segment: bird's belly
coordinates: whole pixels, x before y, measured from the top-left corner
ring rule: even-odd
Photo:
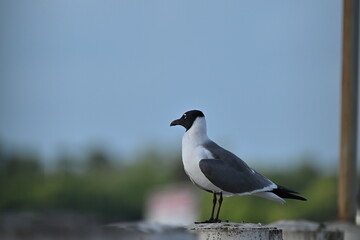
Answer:
[[[199,166],[200,159],[208,158],[211,156],[205,156],[208,155],[202,151],[204,150],[200,149],[197,149],[197,151],[190,151],[194,154],[188,154],[187,152],[183,152],[183,157],[182,155],[183,161],[184,169],[187,174],[193,182],[201,188],[205,190],[217,193],[224,192],[208,180],[201,170]]]

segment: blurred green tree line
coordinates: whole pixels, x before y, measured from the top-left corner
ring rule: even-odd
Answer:
[[[0,149],[0,212],[64,210],[82,213],[92,213],[99,217],[104,222],[142,219],[143,210],[146,198],[152,189],[167,184],[186,181],[190,182],[183,170],[180,153],[161,153],[155,150],[148,149],[125,161],[117,157],[112,156],[101,150],[92,150],[80,160],[70,156],[62,156],[56,161],[56,166],[50,169],[45,169],[42,159],[30,154],[8,153]],[[267,223],[283,219],[306,219],[319,221],[334,220],[337,216],[337,179],[335,173],[323,173],[307,161],[305,161],[299,165],[286,171],[273,169],[264,171],[257,170],[277,183],[298,191],[307,198],[307,202],[288,200],[287,204],[283,205],[253,196],[246,196],[225,198],[220,218],[232,221],[259,222]],[[212,195],[203,191],[199,190],[200,200],[200,211],[203,219],[207,219],[211,208]]]

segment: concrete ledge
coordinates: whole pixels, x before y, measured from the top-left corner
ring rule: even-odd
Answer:
[[[147,222],[125,222],[110,224],[103,227],[101,231],[102,239],[117,240],[165,240],[169,239],[176,240],[236,240],[240,239],[247,240],[291,240],[355,240],[359,239],[360,227],[347,224],[342,222],[338,223],[326,224],[301,220],[286,220],[267,225],[248,223],[236,223],[230,222],[197,224],[193,224],[183,227],[179,227]]]
[[[229,222],[227,223],[212,223],[198,224],[194,224],[187,226],[188,231],[197,234],[198,240],[233,240],[237,239],[252,240],[282,240],[282,231],[274,227],[264,226],[260,224],[246,223],[233,223]]]

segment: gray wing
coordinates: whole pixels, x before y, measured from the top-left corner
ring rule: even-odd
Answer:
[[[222,148],[213,142],[209,142],[205,147],[210,151],[215,159],[203,159],[199,162],[199,166],[201,170],[204,174],[213,184],[227,192],[236,193],[256,192],[256,190],[264,189],[265,190],[271,190],[277,186],[268,179],[255,171],[248,166],[245,162],[232,153]]]
[[[205,144],[204,143],[204,147],[210,151],[214,159],[218,159],[223,161],[228,165],[240,171],[244,171],[244,169],[248,169],[250,171],[252,170],[246,163],[234,154],[221,147],[214,142],[210,141]]]

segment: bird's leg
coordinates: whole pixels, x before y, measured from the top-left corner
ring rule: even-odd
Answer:
[[[208,223],[212,223],[221,222],[218,220],[219,210],[218,210],[216,219],[214,219],[214,214],[217,201],[217,198],[215,193],[213,193],[213,203],[211,215],[209,220],[202,222],[195,222],[195,224]],[[221,197],[221,201],[219,200],[220,205],[222,201],[222,195],[220,195]]]
[[[221,206],[223,201],[223,196],[221,191],[220,194],[219,203],[218,210],[216,216],[217,217],[213,220],[216,222],[221,222],[221,220],[219,220],[219,215]]]
[[[210,219],[203,222],[195,222],[196,224],[203,223],[213,223],[215,222],[214,215],[216,203],[217,200],[216,195],[217,194],[213,193],[214,194],[213,201],[213,207],[212,207]]]
[[[208,222],[212,222],[214,219],[214,213],[216,205],[217,199],[216,195],[217,194],[213,193],[213,203],[211,215],[209,220],[208,221]]]

